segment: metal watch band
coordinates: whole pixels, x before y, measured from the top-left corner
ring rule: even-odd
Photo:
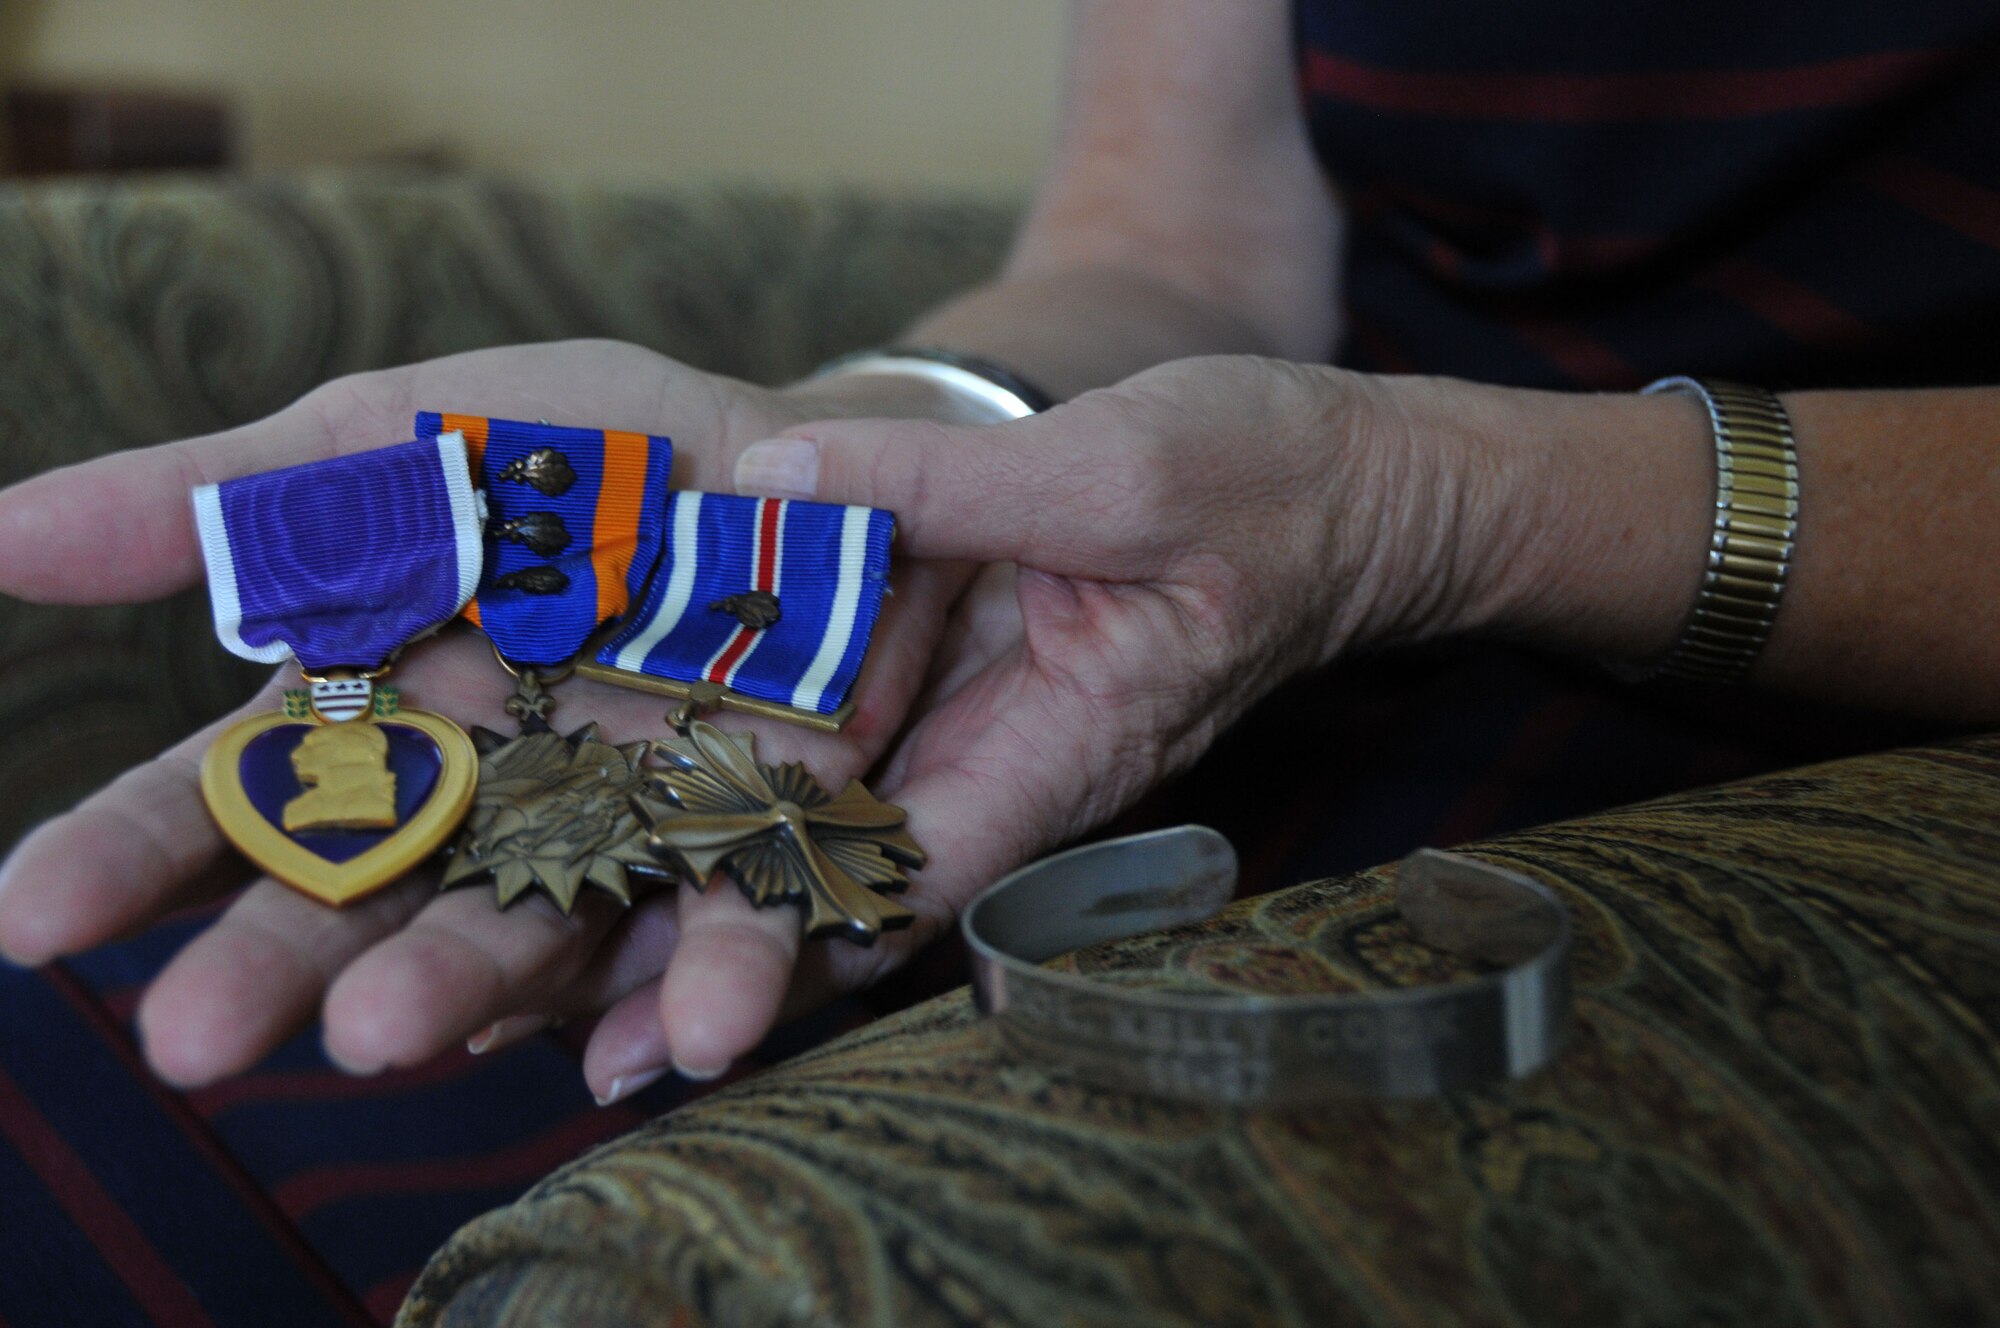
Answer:
[[[1054,405],[1052,398],[1003,366],[976,356],[929,347],[890,347],[858,352],[832,360],[809,376],[808,381],[858,374],[898,374],[930,381],[991,415],[996,423],[1038,414]]]
[[[1793,559],[1798,527],[1799,487],[1795,440],[1787,413],[1776,394],[1764,389],[1683,376],[1659,380],[1644,389],[1647,394],[1674,392],[1698,396],[1709,412],[1715,451],[1717,479],[1712,530],[1703,577],[1691,614],[1679,640],[1650,673],[1711,682],[1729,682],[1741,678],[1765,646],[1781,601]]]
[[[1500,966],[1492,972],[1456,983],[1321,997],[1228,997],[1120,987],[1040,965],[1072,949],[1211,917],[1233,897],[1237,859],[1226,838],[1206,827],[1186,826],[1071,849],[1012,872],[972,902],[960,924],[973,954],[975,1000],[1015,1050],[1033,1061],[1064,1063],[1089,1083],[1174,1098],[1246,1106],[1297,1104],[1339,1097],[1405,1097],[1431,1095],[1530,1073],[1555,1057],[1569,1023],[1571,917],[1552,891],[1525,877],[1467,857],[1421,849],[1398,868],[1398,910],[1424,943]]]

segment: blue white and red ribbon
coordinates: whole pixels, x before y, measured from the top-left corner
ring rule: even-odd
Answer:
[[[456,438],[437,438],[367,451],[197,487],[191,496],[207,572],[217,636],[233,654],[268,664],[295,657],[308,673],[343,667],[372,668],[388,660],[399,647],[454,617],[473,595],[482,567],[482,530],[464,446]]]
[[[549,666],[569,661],[599,625],[623,614],[654,571],[662,550],[672,447],[668,438],[627,431],[549,425],[425,411],[415,417],[418,438],[462,435],[494,525],[542,512],[559,517],[571,540],[566,548],[550,556],[510,540],[488,539],[485,570],[475,601],[464,613],[491,638],[505,658],[516,663]],[[575,478],[563,491],[554,494],[505,476],[510,466],[545,448],[559,453]],[[563,589],[541,593],[496,584],[510,574],[544,567],[562,573]]]
[[[866,507],[676,491],[667,506],[669,547],[637,611],[596,656],[599,664],[680,681],[713,681],[741,693],[823,715],[841,707],[859,671],[886,590],[894,515]],[[768,590],[780,603],[779,621],[759,631],[710,605],[750,590]]]

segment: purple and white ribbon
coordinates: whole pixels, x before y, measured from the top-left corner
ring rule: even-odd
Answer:
[[[295,657],[308,673],[335,668],[372,668],[388,660],[396,649],[455,617],[476,590],[482,563],[482,521],[461,436],[452,434],[200,486],[191,493],[197,528],[207,569],[216,633],[226,648],[240,657],[269,664]]]

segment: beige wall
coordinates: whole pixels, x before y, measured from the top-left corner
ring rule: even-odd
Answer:
[[[1032,179],[1046,148],[1058,82],[1064,0],[0,0],[0,76],[199,85],[228,95],[238,112],[244,158],[252,168],[278,168],[440,148],[473,167],[625,178],[693,175],[900,185],[1019,186]]]

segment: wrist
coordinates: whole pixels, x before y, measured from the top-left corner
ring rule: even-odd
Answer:
[[[1425,634],[1493,632],[1602,658],[1648,660],[1663,654],[1679,636],[1700,580],[1712,509],[1714,476],[1707,420],[1700,405],[1684,397],[1542,392],[1428,378],[1378,380],[1406,422],[1407,446],[1425,454],[1423,469],[1431,475],[1425,518],[1440,529],[1435,610]]]
[[[1573,394],[1492,389],[1497,452],[1503,469],[1520,481],[1509,490],[1515,518],[1512,549],[1489,606],[1492,626],[1513,636],[1603,659],[1643,662],[1660,658],[1681,635],[1700,583],[1713,513],[1715,483],[1712,440],[1705,411],[1698,402],[1679,395]]]

